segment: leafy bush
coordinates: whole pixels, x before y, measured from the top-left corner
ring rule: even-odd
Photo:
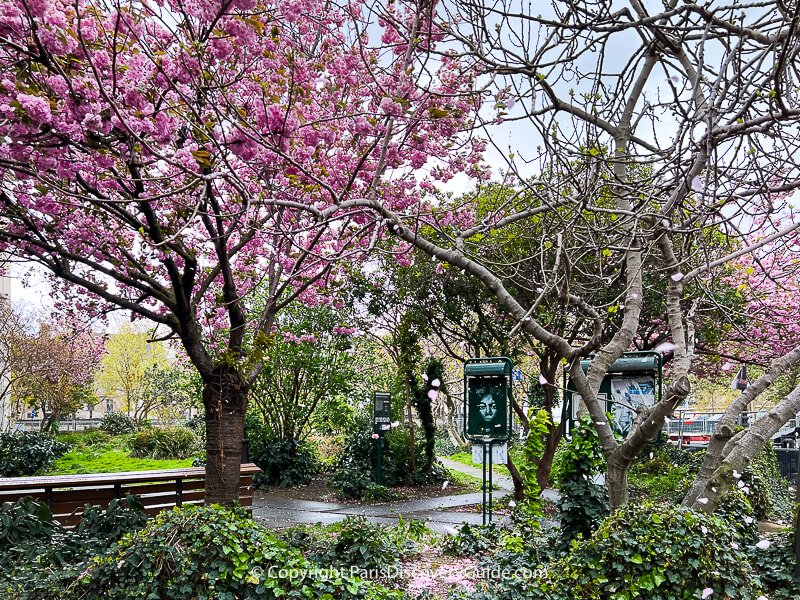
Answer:
[[[618,510],[600,526],[591,539],[583,542],[574,542],[568,555],[551,566],[546,579],[538,583],[538,596],[549,600],[578,598],[590,600],[613,598],[646,598],[650,600],[670,600],[682,598],[699,598],[704,590],[713,590],[712,598],[755,599],[757,595],[751,570],[737,534],[721,519],[681,507],[658,507],[648,502]]]
[[[125,534],[140,529],[148,519],[140,504],[134,497],[129,496],[125,501],[112,500],[106,510],[87,505],[77,526],[69,531],[53,521],[47,506],[26,498],[14,504],[6,503],[0,511],[4,525],[0,537],[0,589],[6,593],[5,597],[28,598],[74,598],[71,588],[95,555],[103,553]]]
[[[378,485],[374,483],[372,471],[362,467],[356,459],[344,463],[340,462],[338,471],[334,475],[331,481],[336,489],[338,494],[345,499],[362,499],[367,491],[371,486]]]
[[[362,415],[347,432],[340,454],[335,464],[335,470],[332,481],[340,495],[346,498],[362,498],[367,489],[375,479],[377,443],[372,437],[371,421]],[[382,484],[387,486],[439,484],[448,479],[449,473],[440,463],[434,463],[428,471],[422,468],[424,460],[418,460],[416,470],[411,470],[410,459],[410,434],[408,429],[401,427],[385,432],[382,456]],[[422,457],[424,449],[424,439],[416,439],[417,458]]]
[[[599,524],[608,514],[608,499],[605,487],[594,484],[592,480],[602,469],[605,461],[600,448],[598,435],[588,415],[580,418],[574,430],[572,439],[566,447],[560,461],[559,474],[561,495],[558,503],[561,519],[562,541],[565,546],[572,540],[580,536],[588,539]]]
[[[254,485],[261,488],[273,485],[288,487],[308,484],[314,475],[320,473],[320,464],[314,446],[304,440],[278,439],[262,420],[254,415],[247,415],[246,430],[249,443],[250,460],[263,470],[254,477]]]
[[[100,428],[112,435],[119,435],[133,433],[137,430],[136,421],[126,414],[118,411],[114,411],[105,413],[100,424]]]
[[[754,568],[764,589],[773,600],[794,600],[800,597],[800,583],[794,582],[793,573],[795,561],[795,551],[793,535],[790,531],[773,533],[763,534],[759,545],[751,544],[748,548],[750,561]]]
[[[254,485],[259,488],[274,485],[288,487],[308,484],[319,471],[319,465],[314,447],[304,440],[251,440],[250,453],[250,460],[263,470],[254,477]]]
[[[267,530],[248,518],[242,509],[230,510],[218,506],[198,507],[191,506],[163,512],[140,531],[122,540],[113,551],[93,561],[77,584],[79,593],[92,598],[161,599],[223,599],[246,598],[253,600],[291,597],[335,599],[366,598],[375,600],[400,596],[375,585],[344,574],[335,577],[325,578],[315,574],[310,563],[296,550],[288,547]],[[291,571],[305,575],[288,576]]]
[[[715,514],[722,520],[727,523],[728,527],[738,536],[740,545],[747,545],[754,544],[758,538],[758,527],[753,506],[749,500],[740,489],[734,489],[728,493],[719,507]]]
[[[59,434],[58,440],[67,444],[72,447],[77,448],[90,447],[107,443],[113,438],[108,432],[100,429],[87,429],[83,431]]]
[[[443,551],[447,554],[462,556],[480,556],[485,554],[497,545],[500,535],[498,528],[494,526],[485,526],[464,524],[455,535],[444,538],[442,545]]]
[[[31,541],[39,541],[51,537],[56,527],[56,523],[52,520],[52,513],[46,505],[37,501],[30,497],[24,497],[14,503],[7,502],[0,505],[0,570],[8,567],[8,561],[12,556],[11,549],[19,545]]]
[[[348,516],[337,528],[336,536],[333,543],[327,550],[323,563],[347,568],[356,567],[367,570],[383,568],[397,563],[403,554],[402,548],[398,546],[396,538],[389,535],[389,529],[383,526],[371,524],[364,516]]]
[[[772,443],[767,443],[751,462],[742,475],[741,482],[750,489],[750,501],[759,520],[767,520],[771,519],[786,520],[792,514],[792,501],[788,482],[780,473],[777,457]]]
[[[463,445],[460,447],[455,445],[447,433],[442,427],[437,430],[435,441],[435,454],[438,456],[450,456],[464,449]]]
[[[397,494],[387,487],[373,482],[370,482],[364,490],[361,496],[362,500],[366,503],[384,502],[394,500],[397,498]]]
[[[137,458],[170,459],[186,459],[197,451],[199,444],[199,439],[189,428],[175,426],[175,427],[153,428],[146,428],[134,435],[129,442],[132,457]]]
[[[50,467],[52,463],[69,449],[69,445],[59,441],[48,435],[37,432],[5,432],[0,434],[0,476],[24,476],[33,475]]]

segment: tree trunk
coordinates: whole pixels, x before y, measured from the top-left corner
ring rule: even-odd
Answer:
[[[232,367],[218,364],[204,381],[203,396],[205,411],[206,439],[206,478],[205,503],[232,506],[239,500],[240,466],[248,393],[248,389],[241,375]]]
[[[614,453],[608,458],[606,477],[606,485],[609,496],[609,503],[611,512],[623,506],[627,505],[629,499],[627,473],[630,463],[622,460],[618,453]]]
[[[40,426],[40,432],[47,433],[52,432],[55,419],[54,413],[48,413],[42,409],[42,420]]]
[[[548,425],[548,431],[546,439],[544,452],[537,466],[537,480],[540,490],[546,489],[549,484],[549,479],[551,474],[554,456],[560,442],[562,435],[562,429],[560,424],[555,424],[551,421]]]
[[[416,472],[416,454],[415,427],[412,410],[412,401],[410,387],[410,376],[407,376],[406,383],[406,401],[407,417],[409,429],[409,466],[412,473]]]
[[[693,509],[713,513],[736,482],[735,472],[742,473],[765,444],[770,443],[771,438],[786,422],[800,411],[800,386],[791,391],[777,406],[761,417],[749,428],[731,437],[717,457],[717,467],[710,476],[704,477],[699,474],[692,488],[687,495],[683,503]]]
[[[540,360],[540,371],[545,377],[548,383],[544,387],[545,399],[544,408],[550,415],[544,451],[537,465],[537,480],[540,490],[546,489],[548,485],[555,453],[562,437],[563,430],[560,423],[556,424],[553,418],[553,410],[557,403],[558,399],[556,392],[557,387],[553,384],[557,378],[560,361],[556,354],[547,352]]]
[[[507,456],[507,460],[506,465],[511,476],[514,487],[514,501],[521,501],[524,499],[525,491],[524,482],[518,470],[512,460],[510,452]]]

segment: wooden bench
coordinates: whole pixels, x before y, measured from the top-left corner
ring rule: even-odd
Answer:
[[[194,468],[77,475],[0,478],[0,502],[14,502],[25,496],[30,496],[47,504],[53,514],[54,519],[66,526],[73,526],[79,522],[84,506],[88,504],[106,507],[112,499],[124,498],[129,494],[137,495],[149,515],[154,515],[162,510],[177,506],[203,503],[205,496],[205,468]],[[249,509],[252,505],[252,481],[254,474],[261,471],[255,464],[241,464],[240,487],[240,504]]]

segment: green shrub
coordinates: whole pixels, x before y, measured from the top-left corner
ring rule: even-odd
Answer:
[[[105,556],[94,560],[76,586],[85,597],[108,598],[179,600],[190,598],[194,600],[246,598],[252,600],[286,598],[352,599],[402,597],[377,586],[346,575],[326,578],[314,574],[313,565],[296,550],[288,547],[267,530],[252,520],[241,510],[230,510],[217,506],[176,508],[161,513],[142,530],[122,540],[114,550]],[[291,570],[306,576],[287,576]]]
[[[105,431],[112,435],[119,435],[133,433],[137,430],[136,421],[126,414],[118,411],[113,411],[104,414],[99,428]]]
[[[758,540],[758,527],[754,509],[748,497],[740,489],[734,489],[728,493],[715,513],[720,519],[727,523],[728,527],[739,537],[738,543],[743,546],[753,544]]]
[[[9,565],[8,561],[14,559],[12,549],[22,544],[30,542],[37,542],[51,537],[56,527],[56,523],[52,520],[52,514],[48,506],[29,497],[24,497],[14,503],[7,502],[0,505],[0,570],[7,569]]]
[[[251,414],[246,419],[246,434],[249,441],[249,450],[250,460],[262,469],[254,478],[254,485],[260,488],[276,485],[283,487],[289,487],[308,484],[314,476],[320,472],[320,463],[314,446],[305,440],[285,439],[278,439],[259,417]]]
[[[764,534],[760,536],[763,540],[760,547],[754,543],[748,546],[748,550],[750,561],[758,575],[765,592],[769,593],[771,600],[795,600],[800,597],[800,583],[794,582],[793,575],[795,560],[795,554],[794,537],[791,531]],[[770,543],[767,547],[763,547],[766,542]]]
[[[275,485],[283,487],[289,487],[309,484],[313,476],[319,472],[319,464],[314,447],[304,440],[256,440],[250,439],[250,460],[263,470],[254,477],[254,485],[259,488]]]
[[[0,434],[0,476],[24,476],[33,475],[50,467],[54,461],[66,452],[69,448],[68,444],[61,442],[46,434],[35,432],[5,432]]]
[[[678,506],[659,507],[646,502],[618,510],[600,526],[591,539],[581,542],[574,542],[568,555],[552,565],[545,580],[534,584],[540,597],[555,600],[579,598],[589,600],[616,598],[646,598],[650,600],[671,600],[685,598],[698,598],[705,589],[713,590],[711,598],[754,599],[758,596],[752,573],[739,538],[721,519]]]
[[[391,501],[397,499],[397,494],[387,487],[376,483],[370,482],[363,491],[361,498],[366,503],[370,503]]]
[[[750,488],[750,501],[759,520],[788,520],[792,512],[792,501],[788,482],[780,473],[777,457],[772,443],[767,443],[751,462],[742,475],[742,484]]]
[[[356,568],[364,570],[377,570],[395,565],[401,560],[417,552],[415,541],[421,540],[429,531],[421,521],[401,519],[397,526],[389,526],[370,523],[364,516],[348,516],[344,521],[329,528],[329,532],[334,535],[316,541],[318,548],[313,554],[315,562],[322,566],[330,565],[345,569]]]
[[[456,446],[452,441],[450,437],[444,428],[438,428],[436,434],[434,450],[437,456],[450,456],[463,450],[465,446]]]
[[[107,443],[113,438],[108,432],[100,429],[88,429],[83,431],[59,434],[58,437],[59,441],[69,444],[70,447],[79,448],[90,447]]]
[[[361,499],[370,487],[376,485],[373,480],[374,475],[370,469],[363,468],[355,459],[351,462],[357,464],[347,464],[352,461],[341,461],[336,472],[331,480],[339,495],[345,499]]]
[[[183,459],[191,456],[198,450],[199,439],[191,430],[184,427],[174,426],[161,428],[146,428],[134,435],[129,441],[132,457],[137,458],[170,459]]]
[[[593,483],[593,478],[602,471],[605,461],[600,448],[599,438],[589,415],[580,418],[573,432],[572,439],[567,445],[561,458],[558,473],[561,493],[558,504],[561,519],[562,543],[565,546],[580,535],[586,540],[608,514],[608,497],[605,487]]]
[[[1,520],[8,525],[8,515],[14,515],[12,527],[5,527],[0,545],[6,544],[0,553],[0,590],[6,594],[2,597],[56,599],[70,599],[75,597],[72,587],[94,557],[107,551],[125,534],[140,529],[148,518],[136,499],[130,496],[124,501],[113,499],[106,510],[86,505],[80,523],[70,531],[53,521],[47,507],[27,499],[3,506]]]
[[[500,535],[499,529],[494,526],[485,526],[464,524],[455,535],[447,537],[443,539],[442,547],[443,551],[447,554],[459,556],[480,556],[484,555],[497,546]]]
[[[340,454],[336,461],[332,481],[340,495],[346,498],[361,498],[369,486],[375,479],[377,440],[373,438],[372,428],[370,420],[363,416],[348,430]],[[410,461],[410,434],[407,428],[401,427],[385,432],[382,455],[382,484],[387,486],[439,484],[448,479],[449,473],[440,463],[434,463],[428,471],[422,468],[424,461],[424,439],[416,438],[417,469],[412,471]]]

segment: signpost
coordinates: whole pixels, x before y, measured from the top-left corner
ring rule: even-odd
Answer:
[[[598,394],[598,399],[607,411],[613,415],[613,428],[625,438],[629,433],[635,418],[637,409],[643,406],[651,406],[662,399],[662,369],[661,354],[657,352],[629,352],[624,354],[612,364],[602,382]],[[565,380],[566,400],[563,406],[562,422],[565,436],[569,437],[575,422],[580,404],[580,395],[571,380],[566,382],[566,369],[564,375]],[[591,364],[591,359],[581,360],[581,366],[585,373]]]
[[[374,392],[373,417],[373,428],[374,436],[377,435],[376,468],[376,484],[382,484],[382,458],[383,436],[384,432],[390,428],[391,418],[391,395],[386,392]]]
[[[483,469],[483,493],[482,508],[483,524],[487,525],[487,505],[488,507],[488,524],[492,521],[493,486],[492,479],[493,445],[507,442],[512,432],[512,379],[513,365],[511,359],[504,357],[467,359],[464,368],[464,409],[466,417],[464,421],[464,430],[465,438],[480,445]]]

